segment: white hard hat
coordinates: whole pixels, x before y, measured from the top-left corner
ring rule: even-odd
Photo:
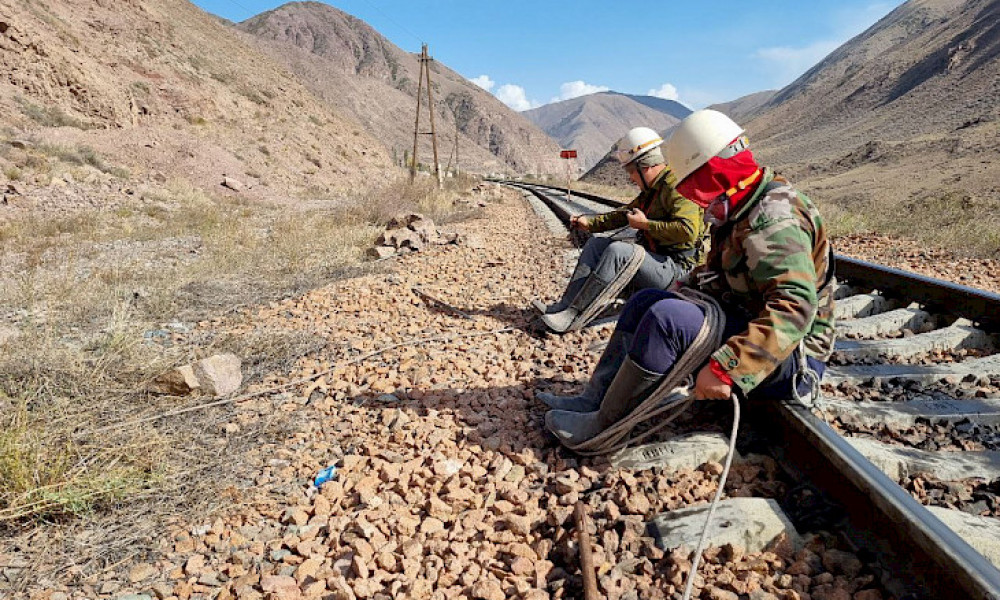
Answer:
[[[703,109],[694,112],[685,118],[676,128],[665,146],[667,162],[679,182],[726,149],[736,140],[741,139],[740,151],[746,148],[746,140],[742,137],[744,130],[727,116],[715,110]]]
[[[653,129],[646,127],[635,127],[628,131],[628,133],[617,142],[615,146],[614,153],[619,162],[623,165],[629,164],[648,152],[660,146],[663,142],[662,137]]]

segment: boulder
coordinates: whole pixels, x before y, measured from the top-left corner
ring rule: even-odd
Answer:
[[[396,255],[396,249],[391,246],[386,246],[376,246],[369,249],[367,255],[377,260],[384,259]]]
[[[200,385],[191,365],[184,365],[162,375],[153,380],[150,390],[156,393],[174,395],[187,395],[192,393],[199,389]]]
[[[380,235],[376,242],[379,246],[389,246],[398,249],[409,248],[407,249],[417,250],[421,249],[424,245],[423,241],[418,233],[408,229],[391,229]]]
[[[222,183],[223,186],[232,190],[238,193],[244,191],[245,187],[243,183],[231,177],[225,176]]]
[[[242,383],[241,363],[240,358],[232,354],[221,354],[212,356],[197,362],[193,367],[194,373],[204,392],[211,395],[222,396],[230,394],[238,390]]]
[[[409,224],[408,228],[416,233],[426,242],[433,242],[439,237],[434,223],[429,219],[418,219]]]
[[[237,391],[242,383],[241,360],[233,354],[221,354],[211,356],[192,365],[181,366],[156,378],[150,386],[150,390],[156,393],[175,395],[188,395],[199,391],[212,395],[223,396]]]
[[[477,234],[472,234],[465,237],[465,245],[470,248],[475,249],[485,249],[486,247],[485,242],[481,236]]]
[[[386,228],[389,229],[400,229],[409,227],[413,222],[426,220],[422,214],[418,213],[408,213],[394,216],[388,222]]]

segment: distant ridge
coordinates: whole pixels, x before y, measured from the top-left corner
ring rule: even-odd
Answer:
[[[910,203],[960,202],[971,209],[995,206],[1000,193],[1000,164],[997,160],[996,141],[1000,133],[1000,0],[909,0],[864,32],[842,45],[796,80],[781,90],[761,92],[712,106],[731,116],[747,129],[754,152],[765,163],[790,176],[799,187],[825,202],[838,204],[847,212],[878,211],[882,201]],[[608,184],[626,184],[620,171],[607,157],[581,179]]]
[[[762,156],[823,197],[844,202],[858,210],[884,199],[923,203],[951,197],[972,206],[995,202],[1000,193],[1000,165],[995,143],[1000,133],[1000,0],[909,0],[863,33],[850,40],[754,111],[754,117],[747,125],[752,144]]]
[[[523,113],[564,147],[577,149],[580,154],[580,167],[585,170],[589,169],[604,157],[614,143],[629,129],[636,126],[647,126],[659,131],[673,126],[692,111],[678,102],[650,96],[631,95],[614,92],[601,92],[546,105]]]
[[[767,90],[746,95],[731,101],[716,104],[706,107],[723,113],[739,123],[745,123],[773,98],[778,92],[778,90]]]

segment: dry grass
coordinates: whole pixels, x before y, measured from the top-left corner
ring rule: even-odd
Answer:
[[[932,247],[945,247],[961,255],[984,258],[1000,258],[1000,200],[993,198],[972,199],[953,195],[926,197],[917,201],[856,199],[846,198],[820,203],[821,210],[827,222],[831,235],[836,236],[876,232],[914,240]]]
[[[234,198],[215,198],[180,181],[113,212],[88,211],[59,216],[30,214],[0,224],[0,250],[7,263],[0,276],[0,358],[0,520],[10,533],[36,522],[63,521],[130,499],[172,493],[169,507],[190,509],[211,498],[213,484],[197,475],[201,469],[230,470],[218,453],[218,431],[203,422],[190,429],[169,421],[93,434],[101,426],[177,407],[177,400],[146,393],[146,382],[171,367],[217,351],[233,351],[247,359],[246,372],[252,382],[277,369],[288,368],[300,356],[322,349],[326,341],[311,335],[267,330],[237,339],[197,329],[197,322],[301,292],[366,269],[363,256],[387,219],[402,211],[417,210],[442,223],[460,217],[452,202],[472,180],[450,180],[443,191],[423,178],[411,186],[404,181],[390,183],[382,189],[308,209],[251,204]],[[159,343],[166,323],[178,322],[196,330],[178,343]],[[228,413],[222,408],[199,418],[224,424]],[[16,329],[16,338],[3,343],[3,327]],[[84,154],[77,154],[85,164],[92,164]],[[200,464],[192,475],[191,460]]]

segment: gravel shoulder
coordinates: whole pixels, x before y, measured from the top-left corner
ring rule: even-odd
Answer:
[[[46,585],[49,598],[119,598],[128,593],[146,593],[164,599],[227,598],[566,598],[581,597],[571,512],[578,499],[588,503],[595,526],[600,585],[609,598],[666,598],[684,583],[688,552],[665,553],[644,536],[644,523],[662,511],[707,501],[716,489],[720,465],[709,462],[696,470],[628,472],[612,468],[603,460],[579,461],[559,449],[542,427],[543,408],[532,399],[536,386],[566,390],[586,379],[598,355],[587,350],[611,332],[605,327],[554,338],[533,333],[528,302],[532,296],[553,297],[562,282],[564,241],[553,239],[518,193],[507,192],[503,203],[488,206],[484,217],[455,226],[467,241],[397,258],[393,271],[351,279],[201,326],[235,335],[251,335],[261,327],[306,332],[329,340],[325,351],[301,359],[292,370],[273,374],[248,391],[265,393],[237,404],[222,429],[234,433],[264,421],[282,423],[275,441],[232,453],[247,475],[220,495],[221,508],[197,521],[166,523],[155,552],[125,560],[100,573],[62,572]],[[815,537],[796,553],[786,546],[751,555],[734,548],[711,551],[699,585],[707,598],[734,598],[752,592],[765,599],[820,598],[882,598],[861,563]],[[773,460],[760,457],[735,465],[728,495],[773,497],[782,491]],[[319,470],[335,464],[336,476],[318,490],[310,484]],[[267,391],[304,377],[312,381],[286,391]],[[42,586],[28,585],[24,595],[37,596]]]

